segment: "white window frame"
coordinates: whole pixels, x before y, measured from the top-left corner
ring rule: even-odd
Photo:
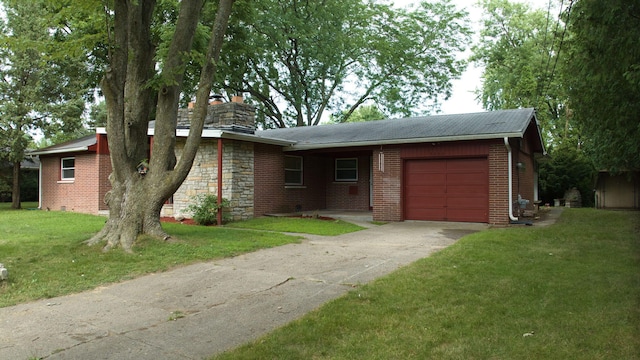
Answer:
[[[64,157],[66,158],[61,158],[60,164],[61,168],[60,177],[62,181],[71,181],[75,180],[75,157]],[[65,160],[73,160],[73,167],[65,167]],[[64,172],[69,170],[73,170],[73,177],[66,177]]]
[[[335,174],[334,178],[336,182],[353,182],[358,181],[359,174],[358,167],[358,158],[335,158]],[[338,175],[340,171],[355,171],[355,178],[344,178]],[[351,167],[347,168],[343,167],[339,167],[338,163],[344,161],[355,161],[355,167]]]
[[[288,158],[295,158],[299,159],[300,168],[287,168],[286,165],[286,160],[285,163],[284,169],[285,171],[285,185],[292,185],[296,186],[299,185],[303,185],[304,179],[303,173],[304,165],[304,160],[302,156],[286,155],[285,156],[285,161],[287,157]],[[299,182],[287,182],[287,178],[286,173],[289,172],[294,172],[294,171],[299,173]]]

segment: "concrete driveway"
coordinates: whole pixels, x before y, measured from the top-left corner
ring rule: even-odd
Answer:
[[[464,235],[487,228],[486,224],[422,222],[402,222],[373,227],[359,232],[333,237],[309,236],[301,243],[263,250],[232,258],[188,266],[77,294],[0,309],[0,359],[25,359],[34,358],[57,359],[203,359],[257,338],[295,319],[352,289],[357,284],[366,283],[452,244]]]

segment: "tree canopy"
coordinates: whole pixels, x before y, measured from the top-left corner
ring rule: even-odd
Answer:
[[[614,171],[640,169],[640,93],[640,5],[637,1],[617,0],[606,1],[590,0],[578,0],[572,13],[570,47],[571,51],[566,72],[566,85],[569,90],[571,109],[576,120],[581,126],[585,139],[585,149],[600,169],[606,169]]]
[[[398,9],[386,4],[357,0],[302,1],[253,0],[250,6],[245,6],[241,20],[231,24],[229,40],[223,53],[217,86],[232,93],[241,92],[250,94],[252,99],[258,102],[258,109],[265,127],[309,126],[318,124],[327,111],[348,118],[359,106],[369,101],[377,102],[389,115],[398,114],[404,115],[432,109],[441,97],[447,97],[451,91],[451,79],[458,77],[463,69],[463,62],[456,58],[458,52],[467,44],[469,31],[465,24],[466,14],[458,10],[447,0],[423,2],[415,9]]]
[[[533,107],[537,108],[537,114],[547,146],[550,147],[566,139],[578,145],[579,137],[576,126],[570,122],[567,88],[564,84],[564,74],[561,70],[565,62],[561,60],[566,50],[565,37],[566,16],[560,10],[550,6],[546,11],[531,9],[529,5],[505,0],[485,0],[480,3],[484,12],[484,21],[480,42],[474,46],[472,60],[484,66],[481,88],[479,94],[483,107],[488,110]]]
[[[85,101],[90,87],[83,75],[87,65],[84,57],[59,51],[69,39],[69,34],[57,25],[47,2],[39,0],[30,1],[3,0],[7,20],[0,25],[2,32],[0,39],[0,147],[3,159],[14,164],[13,185],[13,208],[20,208],[19,173],[20,163],[23,159],[32,136],[37,131],[42,132],[45,137],[63,132],[72,133],[81,127]]]
[[[483,0],[481,4],[486,15],[480,43],[475,47],[473,60],[485,66],[480,96],[484,107],[490,110],[514,107],[536,107],[547,145],[552,149],[567,142],[585,152],[598,168],[615,171],[640,169],[640,121],[637,115],[640,111],[640,4],[623,0],[606,1],[586,0],[559,2],[565,6],[558,9],[551,0],[546,10],[532,10],[526,5],[505,0]]]

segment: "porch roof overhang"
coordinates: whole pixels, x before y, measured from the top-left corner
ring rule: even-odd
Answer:
[[[51,146],[46,148],[29,152],[29,155],[50,155],[67,153],[84,152],[88,151],[97,144],[97,140],[95,135],[90,135],[85,137],[60,144]]]

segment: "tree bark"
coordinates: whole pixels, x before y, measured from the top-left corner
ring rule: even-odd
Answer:
[[[109,178],[113,188],[104,199],[109,208],[109,217],[103,229],[85,243],[92,245],[106,241],[105,251],[119,246],[130,253],[137,238],[143,234],[166,240],[170,237],[161,227],[160,214],[163,204],[178,188],[189,173],[199,145],[206,114],[211,85],[231,10],[234,0],[220,0],[205,63],[202,70],[190,132],[180,159],[176,164],[175,151],[175,136],[179,96],[182,89],[185,55],[190,52],[204,0],[183,0],[180,5],[180,12],[167,57],[164,61],[160,77],[162,84],[155,92],[149,85],[155,74],[155,49],[151,41],[151,22],[156,0],[139,0],[135,2],[116,0],[114,6],[114,35],[109,69],[101,82],[108,110],[107,130],[113,171]],[[157,102],[153,149],[149,149],[147,131],[156,93]],[[136,169],[142,160],[149,160],[148,172],[142,174]]]
[[[14,161],[13,166],[13,177],[12,175],[13,180],[12,189],[12,204],[11,209],[21,209],[20,188],[20,165],[21,165],[20,161]]]

